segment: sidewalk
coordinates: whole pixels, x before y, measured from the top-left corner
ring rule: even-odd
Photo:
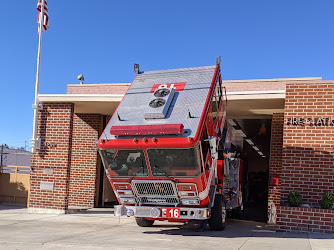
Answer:
[[[201,232],[195,232],[194,227],[190,226],[185,227],[181,224],[161,222],[156,222],[153,227],[147,228],[138,227],[133,218],[121,217],[123,218],[114,217],[112,209],[97,208],[71,214],[61,215],[37,214],[28,214],[24,207],[0,205],[0,249],[17,249],[21,250],[34,249],[148,249],[235,249],[257,249],[299,249],[303,250],[310,249],[334,249],[334,234],[279,233],[275,232],[275,228],[263,223],[229,220],[225,230],[220,232],[211,231]]]

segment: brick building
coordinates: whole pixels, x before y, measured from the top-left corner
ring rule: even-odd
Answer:
[[[297,231],[334,232],[334,210],[323,210],[319,208],[319,201],[324,191],[334,191],[333,130],[334,122],[334,81],[324,81],[320,78],[300,78],[298,79],[282,79],[222,81],[227,91],[228,104],[227,109],[227,119],[237,122],[245,132],[260,146],[266,157],[259,157],[247,143],[243,143],[244,151],[248,158],[249,193],[247,195],[247,219],[267,221],[268,207],[277,209],[277,229],[281,231]],[[44,107],[39,113],[38,135],[42,140],[42,147],[31,157],[31,189],[29,211],[34,213],[66,213],[70,207],[79,208],[87,208],[107,205],[115,201],[113,192],[105,179],[104,174],[96,148],[95,141],[99,137],[130,84],[80,84],[67,86],[67,95],[39,95]],[[304,202],[312,208],[292,208],[287,206],[287,196],[290,190],[297,190],[301,192]],[[278,177],[278,184],[272,185],[271,177]],[[266,129],[264,133],[259,133],[261,127]]]

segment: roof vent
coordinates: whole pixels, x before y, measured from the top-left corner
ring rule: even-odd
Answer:
[[[165,118],[166,115],[172,101],[175,92],[175,88],[161,88],[155,90],[150,100],[147,108],[145,113],[144,114],[144,118],[147,119],[161,119]]]
[[[154,95],[156,97],[164,97],[170,94],[170,89],[166,88],[162,88],[155,90]]]
[[[157,99],[153,99],[149,104],[150,107],[153,108],[157,108],[162,106],[165,105],[166,101],[164,99],[160,98],[155,98]]]

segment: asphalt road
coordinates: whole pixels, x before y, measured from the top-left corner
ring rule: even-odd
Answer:
[[[275,227],[261,223],[231,220],[227,221],[226,230],[219,232],[210,231],[196,232],[196,225],[192,224],[186,225],[174,223],[158,222],[149,228],[142,228],[137,226],[133,218],[124,217],[120,218],[112,216],[112,209],[91,209],[86,211],[63,215],[39,214],[28,214],[26,208],[4,205],[0,205],[0,249],[80,249],[84,250],[89,249],[222,249],[226,250],[233,249],[286,249],[299,249],[303,250],[312,249],[334,249],[334,234],[279,233],[275,232]]]

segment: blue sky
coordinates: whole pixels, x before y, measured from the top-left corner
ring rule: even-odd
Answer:
[[[216,57],[222,56],[222,75],[225,80],[240,79],[285,78],[322,76],[324,80],[334,80],[334,1],[328,0],[288,0],[271,1],[265,0],[218,0],[214,1],[180,0],[159,1],[155,0],[127,1],[48,0],[50,28],[43,33],[40,94],[66,94],[66,84],[77,84],[76,76],[82,73],[85,77],[85,83],[112,83],[131,82],[134,76],[132,63],[139,63],[141,70],[153,70],[197,66],[214,65]],[[0,28],[2,35],[0,41],[1,52],[0,59],[2,113],[0,127],[0,143],[22,146],[31,139],[32,129],[34,93],[38,42],[36,0],[17,0],[13,6],[14,1],[0,1]]]

